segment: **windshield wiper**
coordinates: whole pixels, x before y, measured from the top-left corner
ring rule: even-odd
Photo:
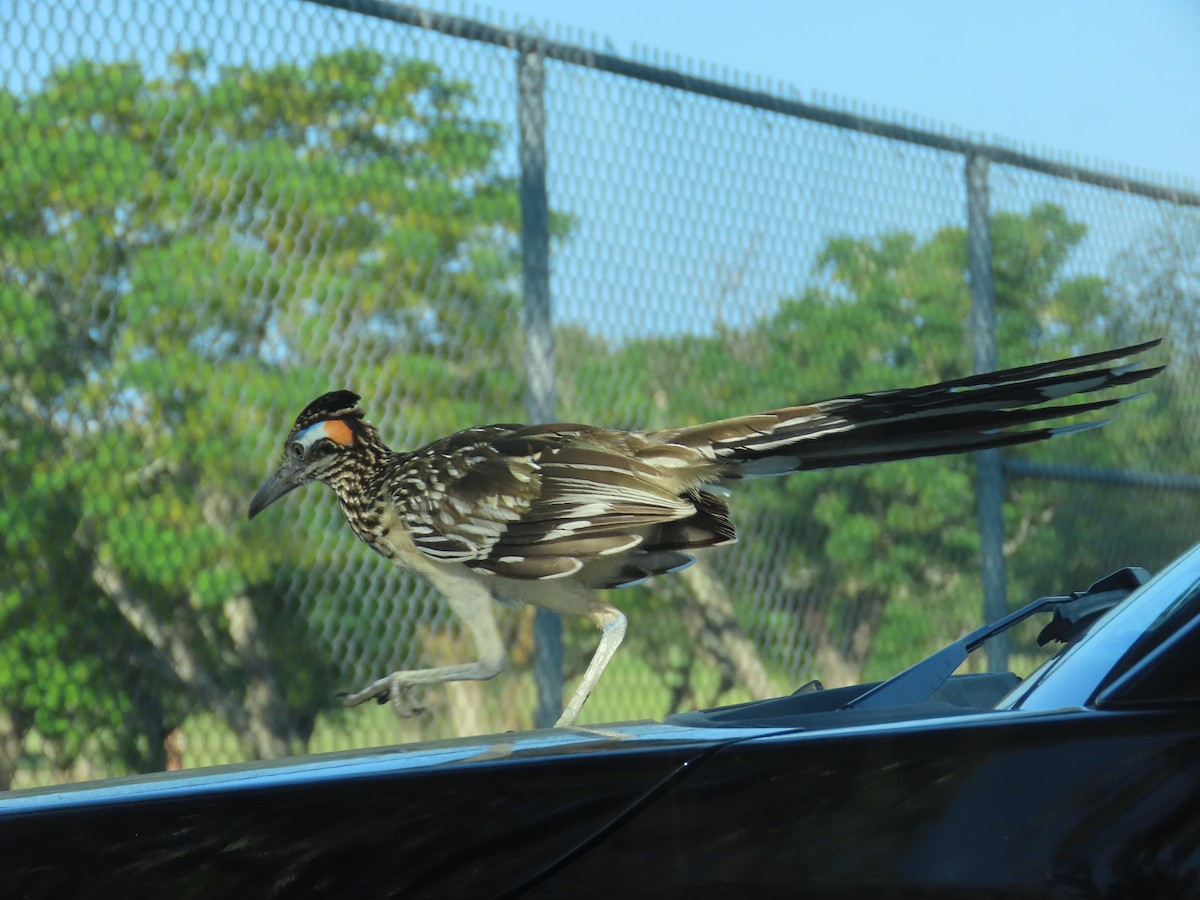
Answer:
[[[991,623],[973,631],[847,703],[842,709],[867,709],[924,703],[966,659],[969,654],[987,641],[1034,614],[1054,610],[1054,618],[1039,635],[1038,644],[1044,644],[1050,640],[1071,641],[1082,635],[1098,617],[1121,601],[1151,577],[1144,568],[1128,566],[1097,581],[1086,590],[1065,596],[1043,597]]]
[[[1132,591],[1146,583],[1152,577],[1149,571],[1140,567],[1127,567],[1114,572],[1090,586],[1087,591],[1073,593],[1067,601],[1054,607],[1052,620],[1042,629],[1037,638],[1038,645],[1043,646],[1052,640],[1062,643],[1071,643],[1085,634],[1099,617],[1127,597]]]

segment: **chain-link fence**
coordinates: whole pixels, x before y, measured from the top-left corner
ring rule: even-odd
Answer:
[[[5,330],[0,349],[0,535],[0,785],[19,785],[533,725],[538,654],[555,673],[554,631],[525,608],[500,611],[513,668],[495,681],[431,690],[426,717],[398,722],[384,706],[341,711],[333,695],[399,667],[467,661],[471,648],[434,593],[355,542],[328,492],[310,487],[249,524],[245,511],[300,407],[327,389],[353,388],[392,447],[411,447],[470,424],[535,417],[639,427],[681,424],[846,393],[951,378],[980,364],[981,331],[995,337],[1000,364],[1018,364],[1162,334],[1169,371],[1104,429],[1003,456],[1003,508],[978,506],[971,458],[928,460],[749,483],[730,500],[742,539],[683,573],[613,595],[630,620],[630,634],[584,713],[584,722],[635,718],[785,691],[815,676],[832,685],[887,673],[977,624],[982,610],[980,517],[1002,527],[983,555],[1007,563],[1007,585],[988,585],[992,605],[1078,588],[1124,563],[1158,567],[1192,542],[1200,413],[1193,351],[1200,286],[1200,195],[1161,180],[1030,154],[908,120],[661,60],[616,58],[569,34],[534,35],[378,2],[116,0],[65,7],[21,1],[0,7],[0,300]],[[580,674],[598,638],[586,623],[566,623],[563,654],[568,682]],[[992,292],[968,260],[990,244]],[[1011,663],[1028,667],[1032,642],[1018,634]]]

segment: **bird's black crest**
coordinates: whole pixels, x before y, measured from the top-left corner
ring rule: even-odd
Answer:
[[[318,398],[305,407],[296,421],[296,428],[303,428],[316,422],[336,418],[348,418],[361,419],[364,413],[357,406],[360,396],[348,390],[341,390],[327,393]]]

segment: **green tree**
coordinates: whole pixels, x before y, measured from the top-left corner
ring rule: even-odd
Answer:
[[[202,51],[177,53],[165,77],[151,77],[136,63],[77,62],[28,95],[0,94],[0,313],[8,333],[0,347],[0,531],[8,564],[0,573],[0,781],[9,778],[26,735],[33,731],[56,766],[69,768],[82,752],[117,769],[162,768],[164,737],[197,709],[216,714],[255,757],[302,749],[338,678],[358,676],[320,663],[372,632],[371,609],[352,602],[374,565],[365,554],[342,566],[349,538],[331,537],[331,505],[300,504],[301,512],[246,526],[244,506],[299,406],[331,387],[371,386],[371,414],[395,421],[405,409],[408,439],[431,436],[520,402],[515,285],[518,203],[513,183],[496,162],[503,129],[475,113],[471,85],[447,78],[433,63],[352,49],[296,64],[214,70]]]
[[[768,660],[795,682],[797,665],[832,684],[888,674],[980,623],[981,601],[973,462],[970,457],[945,457],[743,483],[730,500],[744,538],[739,548],[711,561],[736,602],[737,619],[767,650]],[[831,239],[820,255],[814,285],[751,328],[719,330],[713,337],[684,336],[635,341],[612,351],[607,362],[634,391],[660,400],[652,425],[699,421],[857,391],[925,383],[970,374],[965,325],[969,306],[965,230],[953,226],[923,241],[904,233]],[[1063,273],[1086,230],[1054,205],[1039,205],[1025,214],[999,213],[992,220],[1001,364],[1012,365],[1091,351],[1151,334],[1122,317],[1119,293],[1101,278]],[[1079,486],[1010,479],[1005,513],[1009,548],[1018,563],[1010,567],[1010,595],[1014,600],[1078,588],[1120,564],[1158,565],[1182,548],[1179,518],[1153,510],[1132,494],[1092,502]],[[1156,395],[1121,408],[1107,429],[1011,452],[1034,458],[1097,466],[1146,468],[1157,435],[1170,420],[1167,395]],[[1113,535],[1104,533],[1105,521],[1119,528],[1133,514],[1154,552],[1136,559],[1114,554]],[[642,590],[644,608],[678,609],[680,599],[653,582]],[[690,653],[676,630],[677,655]]]

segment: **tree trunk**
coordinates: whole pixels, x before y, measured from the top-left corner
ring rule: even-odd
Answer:
[[[264,652],[257,618],[251,600],[243,594],[227,600],[224,607],[230,636],[246,679],[245,711],[247,716],[250,741],[258,758],[273,758],[302,752],[305,742],[286,714],[284,700],[269,660]]]
[[[724,584],[708,563],[702,558],[679,574],[688,590],[683,593],[683,601],[680,612],[685,626],[698,648],[712,659],[721,671],[722,692],[735,685],[744,688],[757,700],[775,696],[777,690],[753,643],[739,626],[734,615],[732,601]]]
[[[150,605],[132,594],[118,571],[98,554],[94,560],[92,574],[94,582],[111,600],[130,626],[154,648],[167,669],[208,708],[222,716],[239,737],[258,756],[268,756],[275,747],[273,743],[262,744],[262,732],[257,732],[241,703],[222,687],[200,662],[189,645],[173,626],[162,621]]]
[[[12,783],[20,756],[27,727],[20,724],[5,710],[0,709],[0,791],[11,789]]]

